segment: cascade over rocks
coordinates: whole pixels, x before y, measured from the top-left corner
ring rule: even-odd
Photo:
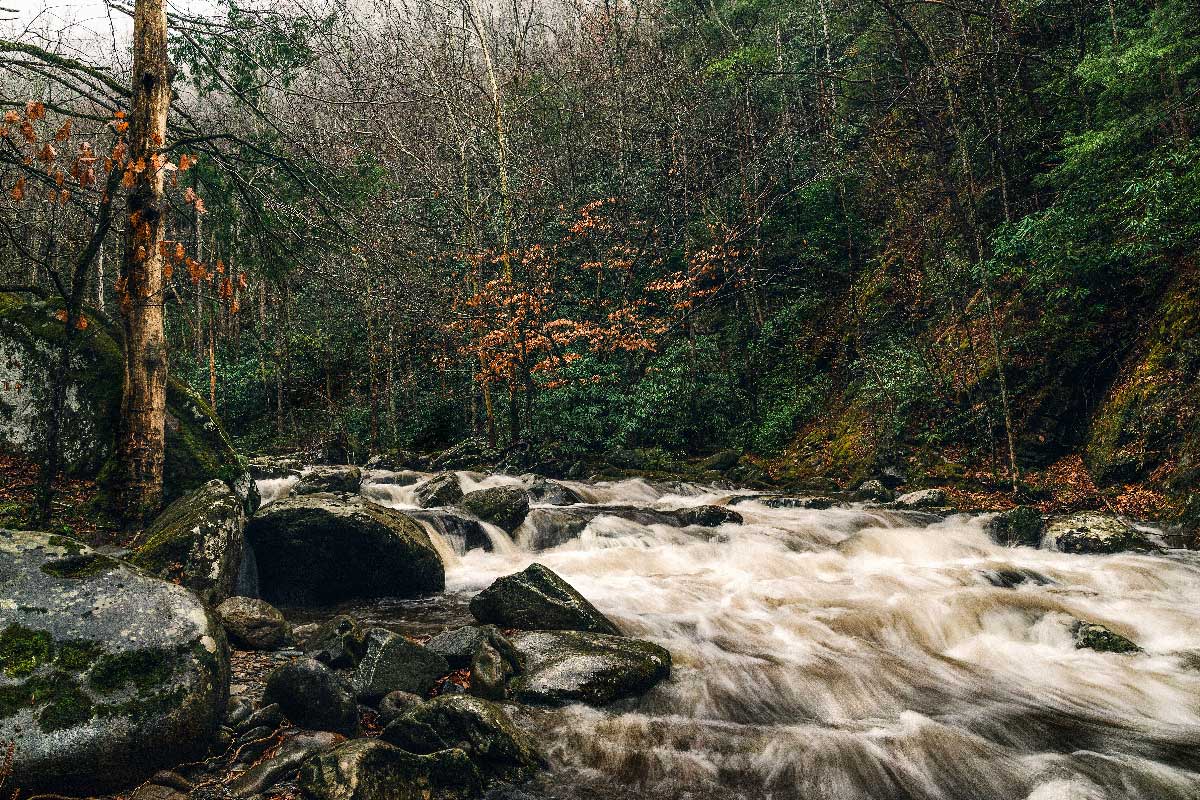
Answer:
[[[532,741],[514,725],[500,705],[464,694],[439,697],[411,708],[387,726],[379,738],[411,753],[430,754],[453,748],[461,748],[476,766],[485,780],[523,781],[545,764]]]
[[[432,689],[437,679],[451,670],[442,656],[393,632],[380,628],[373,628],[366,633],[365,652],[355,669],[351,683],[358,698],[367,701],[375,701],[394,691],[403,691],[424,696]]]
[[[1052,518],[1046,527],[1045,535],[1061,552],[1083,554],[1108,554],[1125,551],[1150,552],[1162,549],[1150,540],[1146,534],[1116,516],[1094,512],[1081,512],[1063,517]]]
[[[63,308],[60,300],[26,302],[16,295],[0,293],[0,386],[21,387],[20,391],[6,391],[0,404],[0,448],[40,461],[44,447],[44,421],[50,413],[52,376],[65,326],[54,316]],[[106,490],[106,478],[115,464],[113,456],[120,409],[123,363],[119,332],[106,324],[103,318],[87,314],[89,324],[75,339],[76,352],[71,357],[65,407],[59,420],[63,472],[69,476],[91,478],[98,476],[102,492]],[[164,501],[168,503],[217,477],[232,485],[245,471],[217,417],[203,400],[173,376],[168,377],[165,416],[166,445],[163,472]]]
[[[577,504],[585,501],[575,491],[560,483],[535,475],[521,476],[527,481],[526,488],[528,497],[531,502],[545,505],[560,506]]]
[[[193,590],[208,604],[217,604],[235,593],[243,557],[243,535],[246,519],[242,500],[222,480],[212,480],[168,506],[140,537],[141,543],[129,557],[131,562],[153,573]]]
[[[619,636],[571,631],[537,631],[517,633],[511,641],[526,665],[524,673],[513,679],[510,685],[511,696],[518,701],[537,704],[562,705],[575,702],[602,705],[624,698],[642,694],[670,675],[672,658],[667,650],[652,643]]]
[[[499,578],[470,601],[470,611],[479,622],[530,630],[574,630],[620,635],[618,628],[587,600],[557,574],[540,564],[534,563],[522,572]]]
[[[414,754],[377,739],[354,739],[309,759],[301,768],[297,785],[308,800],[468,800],[482,795],[483,785],[477,769],[463,750],[456,748],[438,751],[428,755]]]
[[[529,510],[529,502],[526,490],[513,486],[500,486],[468,493],[459,501],[459,505],[483,521],[496,525],[511,534],[522,524]]]
[[[439,533],[451,541],[460,543],[464,552],[479,548],[490,551],[493,547],[492,541],[478,520],[447,509],[436,508],[413,510],[404,512],[412,519],[429,524]]]
[[[287,622],[278,610],[264,601],[255,598],[241,597],[230,597],[216,607],[216,613],[232,644],[246,650],[275,650],[286,644],[289,634]]]
[[[356,735],[358,728],[357,706],[349,689],[341,678],[324,665],[312,659],[304,658],[279,667],[268,676],[263,698],[263,704],[277,704],[286,718],[299,727],[329,731],[349,736]]]
[[[578,537],[592,521],[601,516],[613,516],[643,525],[663,525],[671,527],[714,527],[728,523],[742,524],[743,518],[736,511],[724,506],[699,506],[673,510],[662,510],[629,506],[582,506],[578,507],[552,508],[537,507],[530,509],[527,519],[529,523],[522,531],[523,544],[536,551],[552,548]]]
[[[281,605],[332,604],[352,598],[419,596],[444,589],[444,568],[425,531],[405,515],[357,496],[318,494],[286,497],[262,509],[247,525],[246,536],[256,555],[260,592],[264,600]]]
[[[463,494],[458,477],[454,472],[442,472],[429,479],[415,489],[414,493],[417,504],[423,508],[452,506],[457,503],[463,498]]]
[[[159,769],[202,756],[222,717],[228,692],[229,662],[223,633],[194,593],[99,553],[75,540],[51,534],[0,530],[0,741],[15,744],[13,773],[5,788],[51,792],[98,791],[133,786]]]

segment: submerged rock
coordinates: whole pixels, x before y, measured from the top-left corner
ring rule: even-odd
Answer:
[[[412,753],[429,754],[453,748],[462,748],[486,780],[523,781],[545,764],[530,739],[512,723],[501,706],[483,699],[466,695],[440,697],[413,707],[388,725],[379,738]]]
[[[1072,631],[1077,649],[1090,649],[1100,652],[1116,653],[1123,654],[1141,652],[1141,648],[1130,640],[1101,625],[1079,621],[1074,624]]]
[[[321,493],[326,492],[355,494],[359,492],[362,481],[362,471],[356,466],[343,465],[339,466],[314,466],[303,472],[300,480],[293,490],[293,494],[298,495]]]
[[[518,633],[512,640],[524,663],[524,672],[510,683],[511,697],[522,702],[559,705],[578,702],[599,706],[623,698],[642,694],[671,674],[671,655],[663,648],[649,642],[597,633],[539,631]]]
[[[321,663],[305,657],[280,667],[268,676],[263,698],[264,704],[277,704],[286,718],[299,727],[333,732],[353,736],[358,730],[357,706],[349,689],[338,675]]]
[[[443,472],[429,479],[417,487],[413,492],[418,505],[423,508],[452,506],[458,502],[464,497],[458,477],[454,472]]]
[[[141,543],[129,558],[131,562],[194,591],[209,604],[216,604],[235,593],[243,557],[245,517],[243,501],[222,480],[212,480],[193,492],[177,500],[158,516],[140,538]]]
[[[520,526],[529,510],[529,501],[525,489],[506,485],[467,493],[460,501],[460,506],[483,521],[496,525],[510,534]]]
[[[1021,506],[996,515],[986,524],[985,529],[994,543],[1006,546],[1026,546],[1036,548],[1041,546],[1043,535],[1043,521],[1041,513],[1036,508]]]
[[[358,496],[320,494],[288,497],[270,504],[251,520],[245,533],[256,554],[261,597],[279,605],[331,605],[351,598],[415,597],[444,589],[444,568],[425,531],[404,514],[368,501]]]
[[[379,740],[357,739],[342,744],[330,751],[317,755],[305,762],[300,771],[298,785],[304,795],[311,800],[466,800],[477,797],[482,793],[482,783],[478,772],[465,752],[458,748],[443,750],[426,755],[414,754]]]
[[[246,597],[230,597],[216,608],[216,613],[234,646],[247,650],[277,650],[288,641],[288,626],[282,614],[274,607],[264,601]]]
[[[1125,551],[1149,552],[1161,549],[1149,539],[1146,534],[1113,515],[1090,512],[1082,512],[1052,519],[1046,529],[1046,536],[1061,552],[1081,554],[1108,554]]]
[[[543,565],[535,563],[519,573],[499,578],[470,601],[470,611],[481,623],[531,630],[574,630],[620,635],[619,629],[606,617],[563,579]]]
[[[369,630],[365,638],[366,651],[355,669],[351,683],[358,698],[367,701],[377,700],[394,691],[402,691],[423,695],[431,690],[437,679],[450,671],[447,661],[435,652],[412,642],[401,635],[379,628]]]
[[[15,759],[7,788],[52,792],[103,791],[135,784],[162,768],[202,756],[220,723],[228,692],[228,656],[222,631],[192,592],[98,553],[74,539],[49,534],[0,530],[0,742],[13,742]]]

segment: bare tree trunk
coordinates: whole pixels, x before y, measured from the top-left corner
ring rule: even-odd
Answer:
[[[168,357],[164,334],[161,242],[163,238],[164,185],[162,168],[158,168],[159,150],[165,145],[171,92],[167,48],[167,21],[165,0],[137,0],[134,13],[133,76],[129,139],[129,160],[145,166],[128,198],[129,220],[123,264],[124,377],[117,451],[119,466],[115,498],[118,512],[129,522],[141,521],[157,511],[161,505],[165,440],[165,405]]]

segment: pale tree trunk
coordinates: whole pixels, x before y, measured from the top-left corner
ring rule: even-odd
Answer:
[[[145,165],[129,195],[128,208],[131,224],[127,224],[123,266],[124,377],[117,451],[120,467],[115,497],[118,510],[129,522],[144,520],[161,506],[165,441],[164,420],[168,361],[164,335],[163,262],[159,249],[163,236],[164,187],[162,170],[154,167],[158,154],[165,144],[171,91],[167,51],[167,22],[165,0],[137,0],[134,13],[133,78],[129,135],[129,155],[132,163]]]

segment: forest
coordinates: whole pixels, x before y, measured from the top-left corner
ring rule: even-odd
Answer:
[[[623,798],[621,784],[647,798],[1154,800],[1200,797],[1200,761],[1183,751],[1200,728],[1200,639],[1190,632],[1200,534],[1200,6],[1189,0],[98,0],[60,5],[22,0],[0,13],[0,547],[16,563],[46,551],[39,577],[139,582],[144,571],[188,590],[234,652],[178,668],[149,662],[151,648],[106,652],[129,628],[69,635],[25,613],[59,602],[0,571],[0,787],[113,797],[148,777],[134,770],[94,780],[54,761],[51,733],[194,696],[192,668],[233,695],[204,768],[139,787],[132,800],[197,797],[326,800],[434,798]],[[537,639],[563,630],[591,638],[578,658],[615,659],[618,688],[537,689],[543,656],[570,644]],[[179,721],[135,723],[127,760],[189,762],[200,745]],[[489,728],[494,710],[433,704],[458,692],[516,705],[516,732]],[[525,617],[524,591],[555,598],[569,624]],[[279,672],[321,662],[292,681],[312,694],[294,711]],[[403,674],[431,677],[376,690],[405,646]],[[98,743],[78,760],[96,777],[111,753]],[[385,770],[384,789],[356,783],[355,770]],[[400,554],[379,544],[373,524],[406,541]],[[48,735],[21,740],[23,713]],[[293,647],[312,658],[271,669]],[[9,528],[51,537],[27,547]],[[911,547],[878,531],[913,530]],[[756,751],[791,753],[765,767]],[[554,745],[523,738],[544,726]]]

